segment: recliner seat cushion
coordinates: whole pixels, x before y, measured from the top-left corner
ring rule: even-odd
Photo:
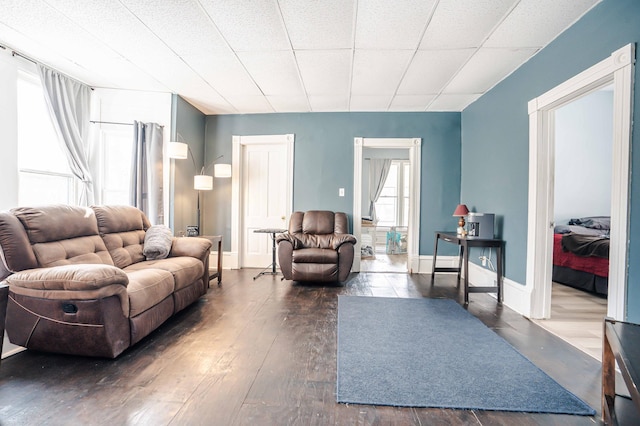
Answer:
[[[170,272],[173,276],[175,288],[173,289],[178,290],[188,286],[204,275],[204,266],[202,262],[195,258],[189,257],[174,257],[164,259],[144,261],[129,266],[123,269],[127,273],[134,271],[153,269],[159,269]]]
[[[134,317],[142,313],[148,309],[158,304],[163,300],[172,294],[174,287],[174,281],[173,276],[170,272],[159,269],[144,269],[146,270],[125,271],[129,279],[129,283],[127,289],[129,295],[130,309],[130,318]]]
[[[292,259],[293,263],[307,263],[330,264],[336,264],[338,261],[338,252],[332,249],[314,248],[306,248],[304,249],[294,250],[292,254]]]

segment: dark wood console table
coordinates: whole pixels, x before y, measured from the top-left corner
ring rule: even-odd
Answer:
[[[464,261],[464,304],[468,306],[469,300],[469,293],[484,292],[496,292],[498,303],[502,304],[503,258],[503,248],[504,242],[499,239],[491,239],[469,238],[450,232],[437,231],[435,234],[435,241],[431,279],[433,280],[436,272],[457,272],[458,282],[460,279],[463,259]],[[471,247],[496,248],[497,263],[496,276],[497,274],[496,286],[483,287],[475,286],[470,288],[468,277],[469,251]],[[458,267],[436,267],[438,244],[439,239],[459,246],[459,260]]]
[[[605,424],[640,424],[640,392],[638,388],[640,381],[640,325],[605,318],[604,322],[603,339],[602,382],[602,419]],[[616,360],[630,396],[631,399],[615,394]]]

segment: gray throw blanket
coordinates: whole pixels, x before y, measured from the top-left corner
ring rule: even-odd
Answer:
[[[147,260],[152,260],[163,259],[167,257],[171,249],[173,237],[170,228],[164,225],[152,225],[146,232],[144,242],[143,253]]]

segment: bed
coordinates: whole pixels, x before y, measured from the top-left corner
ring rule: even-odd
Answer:
[[[556,282],[606,297],[608,292],[609,254],[609,230],[610,218],[605,216],[595,216],[569,220],[568,225],[557,225],[554,230],[553,263],[552,280]]]

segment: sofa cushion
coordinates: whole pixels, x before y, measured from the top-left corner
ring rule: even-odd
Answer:
[[[292,256],[292,261],[295,263],[309,263],[328,264],[332,263],[336,264],[338,260],[338,251],[330,249],[312,248],[303,248],[305,249],[294,250]]]
[[[143,261],[124,268],[125,272],[146,270],[150,268],[163,270],[171,273],[175,282],[174,290],[178,290],[191,284],[203,276],[204,272],[204,265],[200,260],[190,257],[173,257],[164,259]]]
[[[98,226],[94,212],[89,208],[65,205],[53,205],[42,207],[23,207],[12,209],[11,212],[21,221],[31,243],[42,243],[92,235],[98,235]]]
[[[170,272],[159,269],[146,269],[144,270],[125,271],[129,279],[129,283],[127,290],[129,295],[130,309],[130,317],[136,316],[159,303],[173,293],[174,287],[174,281],[173,276]]]
[[[145,260],[143,253],[145,230],[150,227],[149,222],[144,213],[135,207],[127,206],[96,206],[92,207],[95,212],[99,232],[112,258],[115,265],[120,268],[124,268],[132,264]]]
[[[78,237],[59,241],[33,244],[32,248],[40,267],[49,267],[74,264],[98,264],[113,265],[112,259],[102,239],[97,235],[92,236]]]

